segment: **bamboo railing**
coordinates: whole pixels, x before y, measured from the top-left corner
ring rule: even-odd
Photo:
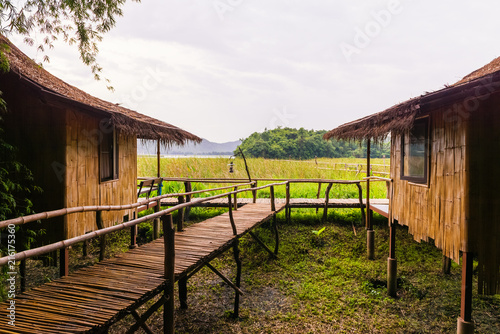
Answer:
[[[127,228],[132,227],[140,223],[150,221],[161,217],[172,212],[204,202],[228,196],[233,196],[239,193],[250,191],[255,191],[267,188],[274,189],[274,186],[285,185],[288,183],[286,182],[270,184],[258,187],[254,187],[246,189],[242,189],[202,198],[197,198],[189,202],[185,202],[163,210],[112,226],[104,228],[75,237],[47,245],[23,251],[16,253],[14,257],[8,256],[0,258],[0,266],[6,265],[10,261],[19,261],[45,254],[65,248],[75,244]],[[234,188],[234,185],[230,186],[204,190],[194,191],[187,193],[168,194],[154,197],[148,200],[136,203],[126,205],[106,206],[85,206],[70,208],[66,208],[17,218],[0,222],[0,228],[10,227],[29,223],[40,220],[58,217],[74,213],[96,211],[94,212],[121,210],[137,208],[146,203],[144,202],[159,201],[163,198],[192,195],[210,191]],[[254,185],[253,181],[238,185],[239,187],[247,185]],[[274,208],[274,198],[271,201],[271,208]]]

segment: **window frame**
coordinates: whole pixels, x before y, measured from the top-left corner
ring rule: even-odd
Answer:
[[[425,125],[424,130],[425,128],[424,161],[424,173],[423,177],[409,176],[404,174],[405,168],[405,137],[410,134],[413,128],[406,132],[401,135],[401,160],[400,179],[415,183],[424,185],[428,184],[429,176],[430,150],[430,116],[426,116],[415,119],[414,126],[419,123],[424,123]]]
[[[101,140],[99,142],[99,177],[100,183],[108,182],[111,181],[115,181],[119,179],[119,154],[118,135],[116,129],[112,127],[111,131],[107,131],[100,134],[102,134]],[[102,176],[103,172],[103,165],[102,167],[103,159],[103,144],[105,136],[111,136],[112,147],[110,151],[112,151],[112,160],[111,158],[112,169],[111,176],[104,177]]]

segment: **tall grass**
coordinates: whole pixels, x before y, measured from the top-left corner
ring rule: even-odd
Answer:
[[[271,160],[260,158],[248,158],[247,163],[252,178],[313,179],[356,180],[362,180],[366,173],[357,173],[354,166],[347,166],[350,171],[340,170],[345,168],[345,164],[365,164],[361,169],[366,170],[365,159],[348,158],[336,159],[324,159],[298,161],[278,160]],[[241,158],[234,159],[234,173],[229,173],[229,166],[230,160],[226,158],[179,158],[170,157],[161,159],[161,177],[204,178],[247,178],[244,162]],[[157,162],[156,157],[146,156],[139,156],[138,161],[138,175],[142,177],[157,176]],[[292,184],[291,189],[291,197],[312,198],[317,196],[318,184]],[[346,185],[334,184],[330,193],[330,198],[357,198],[359,189],[354,185]],[[386,187],[385,182],[372,182],[370,189],[370,198],[386,198]],[[165,182],[164,187],[164,193],[183,191],[183,184],[176,182]],[[193,191],[217,186],[213,184],[193,183]],[[385,166],[374,166],[373,171],[389,172],[389,165]],[[284,187],[278,187],[275,194],[279,197],[285,197]],[[388,163],[388,159],[372,159],[372,164],[381,164]],[[259,191],[259,197],[268,197],[269,191]],[[324,197],[326,185],[322,185],[320,197]],[[366,186],[363,182],[363,197],[366,193]],[[262,185],[270,182],[258,182]]]

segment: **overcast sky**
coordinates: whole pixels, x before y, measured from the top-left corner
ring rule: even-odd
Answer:
[[[407,99],[451,84],[500,55],[500,2],[491,0],[478,1],[448,0],[386,0],[329,1],[311,0],[143,0],[143,3],[128,3],[122,17],[100,45],[99,63],[104,67],[104,75],[111,80],[116,92],[108,92],[104,83],[94,81],[89,69],[80,63],[76,49],[57,44],[55,49],[49,52],[51,62],[44,65],[49,72],[95,96],[173,124],[211,141],[222,142],[245,138],[253,132],[283,126],[311,129],[331,129],[341,124],[385,109]],[[43,54],[11,37],[31,58],[41,61]]]

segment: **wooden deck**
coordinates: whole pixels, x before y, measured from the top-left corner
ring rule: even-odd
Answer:
[[[370,200],[370,209],[373,211],[378,213],[383,216],[387,218],[389,217],[389,204],[382,204],[372,203],[372,200]]]
[[[325,208],[325,199],[323,198],[318,199],[300,198],[290,198],[290,208]],[[360,208],[359,199],[329,199],[328,208]],[[205,207],[228,207],[228,199],[222,198],[197,204],[194,206]],[[173,206],[178,204],[177,198],[167,198],[161,200],[161,206]],[[370,205],[389,205],[389,200],[387,199],[370,199]],[[240,207],[253,202],[252,198],[238,198],[238,207]],[[270,200],[265,198],[258,198],[256,203],[260,203],[270,205]],[[285,205],[285,198],[275,198],[277,205]],[[366,199],[363,199],[363,204],[366,205]]]
[[[132,312],[138,307],[162,291],[166,282],[164,276],[164,246],[163,239],[158,239],[152,242],[87,268],[81,269],[69,275],[16,296],[15,303],[15,327],[0,327],[0,333],[56,333],[99,332]],[[269,202],[265,203],[247,204],[242,208],[232,212],[237,230],[237,236],[233,234],[228,212],[227,213],[190,226],[175,234],[175,277],[176,281],[199,268],[228,249],[236,240],[264,222],[272,218],[275,212],[271,211]],[[8,301],[0,304],[0,319],[8,319]],[[286,205],[277,203],[276,212],[283,210]]]

